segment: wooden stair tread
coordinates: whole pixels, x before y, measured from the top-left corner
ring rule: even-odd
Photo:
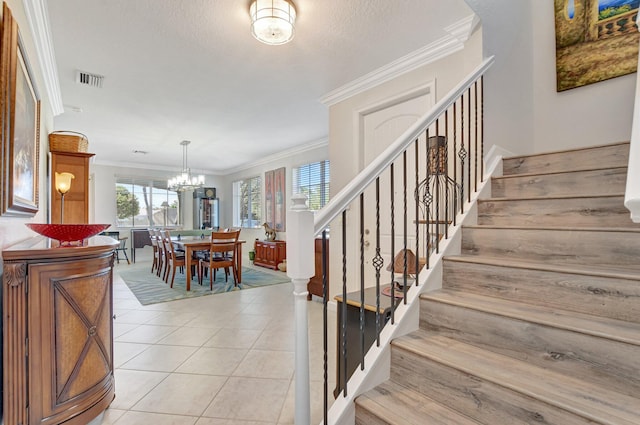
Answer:
[[[369,411],[386,423],[394,425],[422,425],[426,423],[433,425],[478,425],[478,423],[463,415],[442,405],[418,392],[391,381],[387,381],[356,398],[357,405]]]
[[[479,255],[460,255],[458,256],[448,256],[443,259],[446,261],[451,261],[490,265],[500,267],[516,268],[536,270],[560,273],[585,275],[609,278],[624,279],[636,281],[640,280],[640,272],[634,269],[625,269],[621,267],[616,267],[593,265],[557,264],[545,262],[522,260],[524,259],[512,259],[505,257],[494,257]]]
[[[418,330],[406,336],[394,340],[392,344],[395,348],[404,349],[465,373],[518,392],[602,424],[632,425],[640,423],[640,411],[637,407],[638,399],[583,381],[572,376],[568,376],[485,350],[422,330]]]
[[[629,322],[575,312],[566,311],[534,305],[515,302],[503,299],[451,290],[443,289],[423,294],[419,298],[486,312],[525,321],[582,333],[594,336],[640,346],[640,323]]]
[[[473,228],[484,229],[496,229],[516,230],[520,229],[525,230],[540,230],[563,231],[567,231],[604,232],[640,233],[640,229],[636,228],[616,227],[573,227],[567,226],[557,227],[535,226],[509,225],[465,225],[464,228],[475,229]]]
[[[488,202],[501,202],[520,201],[535,200],[533,201],[542,200],[560,200],[573,199],[596,198],[624,198],[625,194],[623,193],[608,193],[606,194],[584,195],[548,196],[537,196],[515,197],[501,197],[481,199],[478,200],[479,203]]]
[[[524,158],[529,158],[545,156],[563,154],[570,154],[572,153],[611,147],[622,145],[630,145],[630,141],[619,141],[619,142],[600,144],[586,147],[582,147],[567,149],[554,150],[541,153],[521,155],[516,155],[509,157],[505,157],[504,160],[510,160]]]
[[[574,169],[567,171],[536,172],[532,173],[520,174],[513,174],[500,176],[496,177],[492,177],[492,179],[500,180],[517,179],[540,176],[559,175],[565,175],[575,173],[581,173],[598,171],[615,170],[626,170],[628,167],[590,167],[582,169]],[[600,196],[595,194],[590,195],[593,196]]]

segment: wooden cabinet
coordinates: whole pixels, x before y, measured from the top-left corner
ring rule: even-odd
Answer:
[[[286,257],[286,241],[263,241],[255,240],[254,247],[255,255],[254,264],[257,265],[273,269],[277,269],[278,264],[282,262]]]
[[[323,287],[322,264],[322,238],[317,238],[315,241],[315,275],[310,280],[308,284],[308,300],[311,300],[313,294],[319,297],[323,297]],[[327,272],[329,271],[329,241],[327,238],[326,243],[326,250]],[[327,285],[329,281],[327,277]]]
[[[112,296],[114,250],[118,243],[109,237],[97,237],[89,239],[85,246],[56,248],[56,242],[40,236],[5,249],[2,254],[4,262],[3,289],[4,425],[60,424],[71,425],[85,425],[107,408],[114,398]]]
[[[89,217],[89,164],[90,158],[95,155],[93,153],[63,152],[51,151],[51,186],[50,190],[51,196],[51,223],[60,223],[61,215],[61,195],[55,188],[55,172],[61,173],[68,172],[74,175],[69,192],[64,196],[64,223],[88,223]]]

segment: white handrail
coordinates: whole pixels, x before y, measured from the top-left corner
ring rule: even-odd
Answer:
[[[639,53],[638,66],[638,71],[636,75],[636,91],[633,114],[632,130],[630,144],[628,169],[624,205],[630,211],[632,220],[637,223],[640,223],[640,55]]]
[[[494,62],[494,55],[488,58],[456,86],[431,109],[402,134],[374,160],[368,165],[348,184],[335,195],[328,204],[315,214],[314,227],[314,235],[318,235],[327,228],[330,222],[338,216],[370,184],[403,152],[461,96]]]

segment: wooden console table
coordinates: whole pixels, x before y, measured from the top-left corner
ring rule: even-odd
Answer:
[[[3,290],[4,425],[62,424],[69,425],[82,425],[88,423],[108,407],[114,398],[112,300],[114,251],[119,243],[110,237],[100,236],[88,239],[83,247],[56,247],[57,242],[43,237],[36,237],[12,246],[1,252],[4,261]]]
[[[277,266],[286,258],[286,241],[282,241],[278,240],[274,241],[265,241],[255,240],[254,246],[255,254],[254,264],[260,266],[277,270]]]

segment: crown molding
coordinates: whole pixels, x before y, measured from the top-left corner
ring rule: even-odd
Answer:
[[[312,142],[270,155],[253,162],[238,167],[221,170],[221,172],[227,172],[224,174],[230,174],[246,170],[255,167],[267,164],[307,152],[319,148],[328,146],[328,138],[324,138]]]
[[[332,91],[319,99],[325,106],[331,106],[351,97],[420,67],[436,61],[463,49],[466,41],[479,21],[475,13],[445,28],[449,34],[434,42],[429,44],[394,61]]]
[[[32,33],[43,78],[50,105],[54,116],[61,114],[64,110],[57,71],[55,56],[51,35],[46,0],[24,0],[26,17]]]
[[[234,167],[215,171],[199,169],[190,169],[195,173],[221,177],[280,160],[322,147],[328,146],[328,139],[324,138],[304,145],[285,150],[258,160],[238,167]],[[98,160],[93,157],[93,164],[101,166],[110,166],[124,168],[144,169],[149,170],[164,171],[170,174],[180,172],[180,169],[170,170],[165,166],[141,163],[121,162]]]
[[[474,31],[477,26],[480,22],[480,19],[477,15],[473,14],[472,15],[444,28],[444,30],[450,34],[450,36],[462,43],[466,42]]]

